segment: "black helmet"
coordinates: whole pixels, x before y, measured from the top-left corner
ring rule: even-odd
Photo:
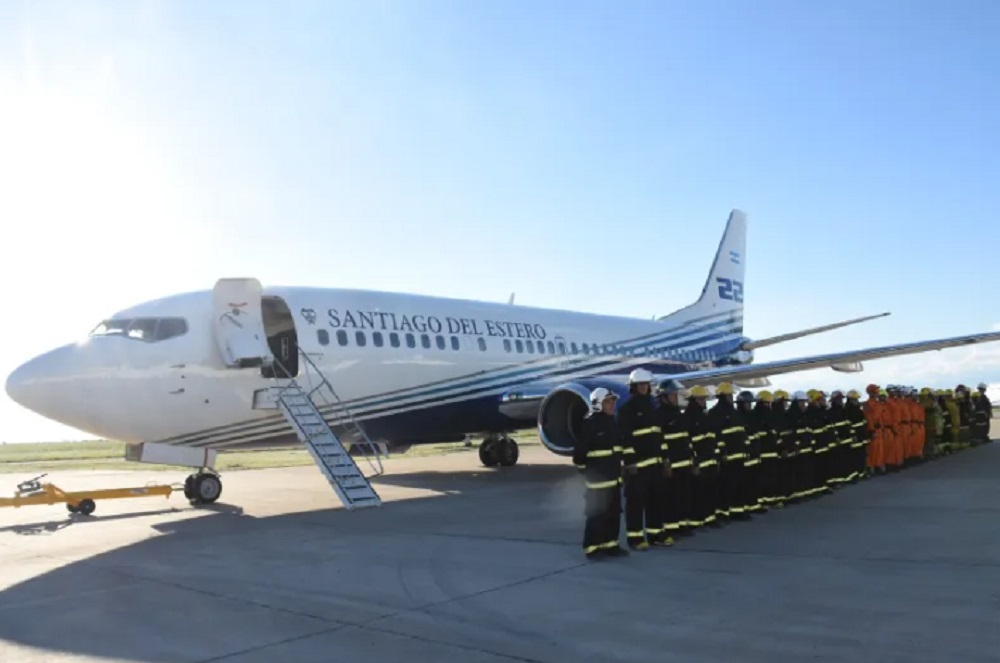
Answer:
[[[753,403],[755,399],[753,394],[749,391],[745,390],[738,394],[737,398],[737,402]]]
[[[670,379],[658,384],[657,393],[661,395],[665,395],[674,393],[678,393],[684,390],[684,386],[676,380]]]

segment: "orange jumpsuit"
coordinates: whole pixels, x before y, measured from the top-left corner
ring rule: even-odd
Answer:
[[[870,442],[868,446],[867,461],[867,467],[873,469],[885,466],[884,457],[885,435],[886,429],[884,425],[886,411],[885,404],[881,402],[875,397],[870,397],[863,403],[863,409],[870,436]]]
[[[925,424],[925,412],[923,407],[920,402],[910,399],[911,419],[913,423],[913,433],[911,443],[911,458],[923,458],[923,453],[925,436],[924,432]]]
[[[887,466],[897,466],[901,464],[904,454],[903,450],[906,438],[905,414],[899,398],[890,397],[885,403],[887,412],[885,422],[889,430],[885,444],[884,461]]]

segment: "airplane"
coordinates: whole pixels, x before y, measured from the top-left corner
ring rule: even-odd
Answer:
[[[767,386],[771,376],[824,367],[851,374],[863,370],[863,361],[1000,340],[1000,331],[758,363],[753,354],[760,348],[889,315],[884,313],[754,341],[743,334],[747,217],[736,208],[730,214],[702,292],[694,304],[653,320],[515,305],[467,300],[390,292],[311,287],[264,287],[255,278],[223,278],[210,290],[178,294],[132,306],[102,320],[83,341],[58,347],[19,366],[5,381],[9,398],[38,414],[97,436],[158,449],[178,450],[151,461],[199,468],[186,482],[200,503],[217,500],[223,486],[210,461],[218,451],[302,444],[290,422],[272,408],[262,407],[269,393],[312,369],[335,388],[340,407],[319,407],[330,429],[344,433],[354,423],[363,427],[367,437],[391,448],[483,436],[478,455],[484,466],[513,466],[519,450],[510,433],[536,427],[542,444],[555,455],[570,456],[593,389],[601,385],[625,398],[628,373],[640,367],[652,372],[657,380],[676,379],[686,387],[733,382],[742,388]]]

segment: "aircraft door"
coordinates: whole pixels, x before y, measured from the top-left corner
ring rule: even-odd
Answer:
[[[262,313],[262,287],[259,281],[253,278],[228,278],[218,280],[213,290],[213,308],[216,342],[226,366],[232,368],[246,368],[272,364],[274,359],[267,342]]]

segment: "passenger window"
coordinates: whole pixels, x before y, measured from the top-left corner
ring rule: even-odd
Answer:
[[[516,351],[519,353],[523,353],[524,351],[523,342],[519,339],[518,338],[515,342]]]
[[[451,341],[451,345],[453,350],[457,351],[460,349],[460,345],[458,337],[454,336],[450,336]]]
[[[558,350],[559,354],[563,354],[564,356],[567,352],[567,349],[565,344],[562,340],[558,344]]]
[[[446,344],[444,337],[440,335],[436,335],[436,344],[438,349],[445,350]]]
[[[481,337],[480,336],[477,340],[480,351],[486,351],[487,349],[487,345],[485,339]]]
[[[423,348],[427,349],[431,348],[431,343],[429,335],[425,334],[421,334],[421,343]]]
[[[356,340],[356,344],[360,347],[364,347],[366,344],[366,337],[365,333],[361,331],[357,331],[355,336]]]
[[[526,352],[530,354],[534,354],[534,349],[535,347],[533,342],[529,340],[530,341],[525,341],[524,345]]]
[[[336,335],[337,335],[338,344],[341,346],[347,346],[348,342],[348,336],[345,330],[338,330]]]
[[[512,351],[511,343],[510,340],[505,338],[503,341],[503,345],[504,349],[508,353]]]
[[[571,354],[575,355],[578,354],[578,348],[576,343],[575,342],[571,342],[570,346],[570,350]]]
[[[590,346],[587,344],[583,344],[582,349],[583,347],[583,352],[586,356],[590,354]]]
[[[319,329],[321,330],[317,330],[317,334],[318,342],[323,346],[327,346],[329,343],[329,335],[328,331],[324,329]]]
[[[408,348],[416,348],[416,343],[415,336],[411,333],[407,333],[405,337],[406,339],[406,344]]]
[[[548,341],[547,344],[548,353],[551,354],[556,354],[556,350],[555,345],[552,341]]]
[[[400,340],[398,334],[394,332],[389,334],[390,345],[394,348],[400,347]]]
[[[373,344],[377,347],[383,347],[383,336],[381,332],[373,332]]]

